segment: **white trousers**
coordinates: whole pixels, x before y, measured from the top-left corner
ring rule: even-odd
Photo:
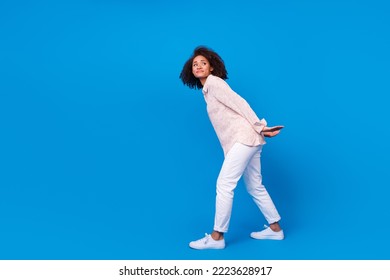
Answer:
[[[244,180],[248,193],[249,193],[269,224],[277,222],[281,219],[272,200],[267,191],[262,183],[260,155],[261,156],[262,145],[252,147],[236,142],[225,157],[224,161],[217,180],[216,199],[216,209],[214,225],[214,230],[220,232],[226,232],[228,231],[233,203],[234,191],[240,178],[244,175]]]

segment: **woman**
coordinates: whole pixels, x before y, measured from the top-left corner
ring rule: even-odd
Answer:
[[[225,249],[224,235],[228,230],[231,214],[234,192],[239,179],[243,176],[248,191],[263,214],[270,226],[260,232],[251,232],[251,237],[257,239],[267,239],[282,240],[285,236],[279,224],[280,217],[266,189],[262,184],[260,157],[262,147],[265,143],[264,137],[273,137],[279,133],[283,126],[268,127],[264,119],[260,120],[253,111],[245,100],[232,90],[226,82],[227,74],[223,60],[215,51],[205,47],[197,47],[184,66],[179,77],[188,87],[202,90],[207,106],[208,115],[223,149],[225,158],[217,180],[216,195],[216,208],[213,232],[198,240],[190,242],[189,246],[194,249]]]

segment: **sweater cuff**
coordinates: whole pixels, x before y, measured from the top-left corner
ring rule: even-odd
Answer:
[[[267,123],[265,119],[264,118],[259,121],[255,123],[254,124],[254,128],[256,131],[256,132],[260,134],[262,132],[263,128],[267,126]]]

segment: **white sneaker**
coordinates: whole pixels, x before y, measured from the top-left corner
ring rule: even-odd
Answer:
[[[194,249],[224,249],[225,247],[225,241],[224,239],[220,240],[214,240],[210,235],[206,233],[204,238],[198,239],[200,240],[193,241],[189,243],[189,246]]]
[[[275,240],[282,240],[284,239],[284,235],[283,230],[281,230],[277,232],[274,231],[269,227],[265,225],[264,224],[265,229],[261,231],[257,232],[252,232],[250,235],[251,237],[255,239],[259,239],[264,240],[264,239]]]

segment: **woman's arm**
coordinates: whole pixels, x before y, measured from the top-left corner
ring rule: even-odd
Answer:
[[[227,83],[221,80],[217,80],[211,85],[210,89],[217,100],[223,104],[236,112],[248,121],[252,126],[255,131],[260,134],[263,130],[266,127],[267,123],[264,119],[260,120],[245,99],[244,99],[232,90],[227,84]]]

